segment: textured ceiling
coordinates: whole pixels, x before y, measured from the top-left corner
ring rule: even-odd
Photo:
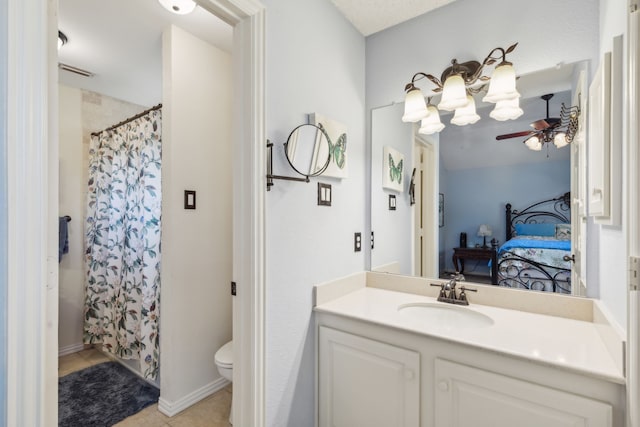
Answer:
[[[423,14],[454,1],[455,0],[331,0],[336,6],[347,18],[364,36],[367,36],[403,22]]]

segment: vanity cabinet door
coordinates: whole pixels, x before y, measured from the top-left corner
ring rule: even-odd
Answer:
[[[541,427],[586,427],[591,426],[608,427],[612,426],[612,406],[596,400],[521,380],[436,358],[435,367],[435,406],[436,410],[435,425],[454,427]]]
[[[420,410],[419,401],[420,358],[419,353],[321,326],[319,332],[318,385],[318,414],[320,427],[419,427]]]

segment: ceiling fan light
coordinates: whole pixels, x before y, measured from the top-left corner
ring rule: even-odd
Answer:
[[[456,109],[454,116],[451,120],[451,123],[460,126],[476,123],[480,118],[476,111],[475,102],[472,96],[467,95],[467,105],[461,108]]]
[[[192,0],[158,0],[161,5],[166,9],[171,12],[176,14],[183,15],[191,13],[196,7],[196,3]]]
[[[406,93],[405,99],[405,107],[404,114],[402,118],[402,122],[416,122],[425,118],[429,114],[424,97],[420,89],[415,88]]]
[[[516,89],[516,78],[515,71],[512,64],[507,62],[503,62],[495,68],[492,74],[487,95],[483,98],[483,102],[497,103],[499,101],[509,100],[519,98],[520,96]]]
[[[558,132],[554,137],[554,141],[553,139],[554,144],[557,148],[561,148],[569,144],[568,143],[566,136],[567,135],[563,132]]]
[[[434,105],[429,105],[427,108],[429,112],[429,115],[421,121],[421,125],[418,131],[421,134],[429,135],[443,130],[445,126],[440,119],[439,113],[437,109]]]
[[[513,120],[519,118],[523,114],[523,110],[519,106],[519,97],[514,99],[510,100],[497,101],[495,108],[490,112],[490,117],[496,120],[500,121]]]
[[[448,77],[445,81],[443,88],[441,101],[437,106],[439,110],[448,111],[453,111],[466,105],[468,101],[467,98],[465,84],[463,79],[460,75],[456,74]]]
[[[524,142],[526,146],[530,149],[534,151],[541,151],[542,147],[542,144],[539,139],[538,136],[534,135],[529,138]]]

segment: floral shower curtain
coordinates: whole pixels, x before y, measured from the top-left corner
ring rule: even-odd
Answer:
[[[92,136],[90,150],[86,233],[85,238],[87,275],[84,314],[84,344],[102,343],[103,350],[123,359],[139,359],[143,376],[152,380],[157,377],[159,366],[158,316],[159,312],[161,214],[161,110],[152,110],[145,115],[121,126]]]

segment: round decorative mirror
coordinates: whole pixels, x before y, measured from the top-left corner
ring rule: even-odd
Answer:
[[[306,177],[317,176],[323,173],[329,165],[330,157],[328,137],[325,130],[317,126],[310,124],[304,124],[293,129],[284,145],[286,157],[292,168],[298,173]]]

